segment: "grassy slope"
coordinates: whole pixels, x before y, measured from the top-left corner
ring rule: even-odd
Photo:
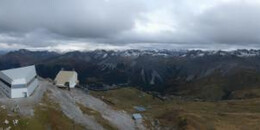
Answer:
[[[34,116],[30,118],[26,117],[22,117],[15,113],[12,113],[12,115],[8,115],[6,110],[1,109],[0,112],[0,128],[6,128],[10,125],[13,129],[22,130],[26,129],[29,130],[44,130],[48,129],[63,130],[69,130],[74,129],[81,130],[85,129],[83,127],[77,124],[76,124],[70,119],[63,114],[60,110],[59,106],[55,103],[48,99],[46,94],[41,102],[41,105],[36,106],[35,109],[35,114]],[[15,126],[10,122],[15,119],[18,119],[19,121],[18,125]],[[10,123],[6,125],[2,123],[6,118]]]
[[[136,112],[132,106],[141,105],[149,109],[147,111],[142,113],[145,117],[145,122],[148,127],[156,127],[156,122],[161,127],[173,128],[186,129],[222,129],[226,130],[239,129],[260,129],[260,99],[235,100],[216,102],[196,102],[175,100],[169,101],[163,101],[155,99],[151,96],[133,88],[121,88],[123,89],[114,90],[103,92],[91,92],[91,94],[102,99],[107,102],[114,105],[115,109],[121,109],[125,110],[130,113]]]
[[[201,78],[200,79],[188,82],[184,81],[182,84],[175,88],[176,87],[170,87],[164,91],[169,94],[178,95],[179,95],[183,97],[188,97],[194,99],[196,98],[208,100],[237,99],[259,98],[260,98],[260,74],[253,70],[243,70],[237,69],[239,70],[232,70],[236,72],[233,72],[229,75],[224,76],[219,72],[217,72],[211,75]],[[173,84],[177,81],[171,81],[169,86],[174,86]],[[254,91],[257,90],[259,91]]]

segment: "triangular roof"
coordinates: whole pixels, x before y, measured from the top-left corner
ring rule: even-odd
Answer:
[[[29,82],[36,74],[36,70],[34,65],[31,66],[23,67],[12,69],[5,70],[1,71],[1,72],[12,80],[12,83],[17,84],[21,83],[19,84],[21,84]]]
[[[66,82],[70,81],[73,76],[77,74],[75,71],[63,71],[63,70],[59,72],[56,77],[55,80],[57,84],[63,84],[63,86]]]

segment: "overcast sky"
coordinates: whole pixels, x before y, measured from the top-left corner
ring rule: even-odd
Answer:
[[[72,50],[116,49],[222,49],[226,50],[231,49],[251,48],[256,49],[260,49],[260,0],[0,0],[0,49],[5,50],[25,48],[30,49],[41,49],[65,51]]]

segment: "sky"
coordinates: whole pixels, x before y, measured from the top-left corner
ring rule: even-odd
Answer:
[[[34,50],[41,50],[62,51],[107,49],[111,50],[134,49],[197,49],[210,50],[255,49],[260,49],[260,0],[0,0],[0,50],[12,50],[24,48]]]

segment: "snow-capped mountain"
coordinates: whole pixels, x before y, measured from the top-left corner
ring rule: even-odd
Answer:
[[[68,69],[75,69],[79,74],[80,82],[83,84],[91,84],[95,83],[111,85],[125,85],[138,87],[146,91],[155,91],[164,94],[170,94],[186,96],[193,96],[201,98],[206,97],[212,99],[217,99],[228,98],[232,96],[232,92],[247,88],[251,89],[260,86],[260,50],[245,50],[223,51],[181,50],[183,51],[171,50],[136,50],[114,51],[99,50],[84,52],[69,52],[64,54],[60,54],[53,52],[34,52],[26,50],[21,50],[17,51],[11,52],[0,56],[0,69],[4,69],[33,64],[37,64],[37,70],[39,75],[46,78],[54,78],[57,73],[61,68]]]

